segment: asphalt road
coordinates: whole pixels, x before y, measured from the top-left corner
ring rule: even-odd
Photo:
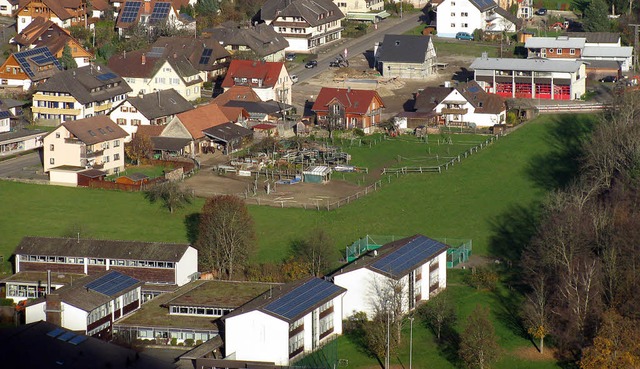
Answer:
[[[0,162],[0,178],[15,178],[38,179],[48,179],[48,176],[42,174],[43,166],[41,162],[39,153],[35,151],[33,152]]]
[[[424,14],[419,12],[414,14],[406,15],[402,18],[390,18],[378,23],[378,29],[356,39],[344,39],[336,42],[335,46],[331,46],[321,51],[318,56],[318,66],[314,68],[305,69],[303,63],[295,67],[288,73],[297,75],[300,83],[313,77],[329,69],[329,62],[335,59],[338,54],[344,52],[345,48],[348,50],[347,57],[349,59],[362,55],[366,50],[372,50],[376,42],[382,42],[385,34],[402,34],[421,24],[420,17]]]

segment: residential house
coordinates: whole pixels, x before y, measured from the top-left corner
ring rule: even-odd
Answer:
[[[0,15],[11,17],[17,11],[19,4],[19,0],[0,0]]]
[[[187,343],[205,342],[219,336],[218,319],[279,284],[271,283],[212,280],[196,280],[185,285],[174,291],[165,293],[144,304],[141,309],[116,323],[114,327],[114,335],[125,342],[131,342],[135,340],[155,340],[155,344],[169,344],[174,338],[177,343]]]
[[[244,54],[250,55],[254,55],[261,60],[273,62],[283,61],[285,57],[285,49],[290,46],[285,37],[276,32],[272,26],[265,23],[260,23],[255,25],[243,27],[234,22],[226,22],[221,25],[204,31],[208,35],[214,40],[220,43],[227,51],[233,55],[240,56]]]
[[[188,111],[178,114],[169,122],[160,135],[162,137],[169,137],[185,139],[189,139],[189,148],[184,151],[192,155],[208,152],[210,148],[217,148],[222,149],[219,143],[208,137],[204,131],[210,128],[229,123],[229,129],[236,123],[245,121],[249,116],[247,112],[241,108],[228,107],[220,106],[214,103],[210,103]],[[237,144],[234,150],[242,146]]]
[[[162,158],[167,159],[167,158],[191,156],[193,151],[193,141],[186,128],[181,127],[176,134],[176,128],[174,127],[168,130],[165,136],[162,135],[166,127],[167,126],[149,125],[142,125],[137,127],[136,135],[145,135],[149,137],[151,141],[154,156],[158,155]]]
[[[474,80],[454,87],[427,87],[416,94],[414,108],[417,113],[435,113],[436,123],[444,126],[483,127],[488,127],[504,123],[506,119],[506,105],[503,97],[485,92]]]
[[[341,21],[345,18],[343,14],[335,3],[330,0],[267,0],[260,10],[259,16],[261,21],[273,26],[274,30],[283,36],[289,44],[287,51],[306,53],[313,53],[322,45],[338,41],[341,37],[342,28]]]
[[[93,54],[84,48],[80,42],[71,36],[69,31],[65,30],[55,23],[42,17],[37,17],[20,33],[12,39],[12,43],[17,44],[19,50],[41,47],[47,47],[56,58],[61,59],[63,54],[64,48],[68,48],[78,67],[81,67],[89,64],[90,60],[94,58]]]
[[[210,142],[210,147],[217,147],[224,155],[228,155],[241,149],[249,143],[251,143],[253,138],[253,131],[237,124],[231,123],[225,123],[220,125],[208,128],[202,131]]]
[[[146,283],[143,289],[143,301],[154,295],[154,291],[182,286],[198,277],[198,253],[196,249],[187,244],[180,244],[153,242],[107,240],[94,240],[79,238],[24,237],[14,252],[16,277],[12,278],[11,283],[7,282],[7,297],[18,301],[22,299],[42,297],[48,288],[55,289],[57,284],[65,285],[72,282],[75,275],[93,275],[105,271],[116,271],[140,280]],[[46,272],[51,271],[51,287],[48,287]],[[31,288],[34,284],[40,287]]]
[[[426,301],[446,288],[446,261],[447,245],[422,235],[416,235],[386,244],[379,248],[366,253],[329,276],[335,285],[343,288],[347,291],[342,301],[343,319],[357,312],[365,312],[369,318],[374,318],[377,308],[386,302],[380,300],[387,294],[390,288],[401,291],[400,301],[390,301],[394,306],[397,302],[404,313],[414,310],[421,302]]]
[[[357,128],[362,130],[366,133],[373,133],[375,127],[381,123],[382,119],[382,112],[385,106],[381,98],[376,91],[370,90],[359,90],[348,88],[346,89],[323,87],[320,91],[313,105],[312,110],[317,116],[319,124],[324,125],[330,125],[347,129]]]
[[[44,137],[44,171],[48,172],[57,167],[77,167],[83,169],[89,167],[102,170],[110,174],[124,170],[124,139],[129,135],[106,115],[101,115],[78,120],[64,122],[53,131]],[[52,171],[49,178],[52,183],[58,182],[56,177]]]
[[[112,337],[112,327],[114,322],[139,308],[141,304],[141,281],[116,271],[105,271],[91,276],[87,276],[70,284],[49,293],[43,298],[28,303],[25,312],[25,320],[27,324],[43,320],[86,335],[110,341]]]
[[[60,63],[47,47],[38,47],[34,49],[22,51],[11,54],[0,67],[0,87],[5,88],[15,88],[21,91],[28,91],[31,87],[42,83],[55,74],[62,70]]]
[[[559,100],[572,100],[579,99],[586,91],[586,72],[585,63],[581,61],[538,59],[489,58],[484,55],[474,60],[470,67],[474,72],[474,80],[487,92],[494,93],[507,98],[529,98]]]
[[[128,98],[115,106],[107,115],[129,134],[125,141],[128,142],[135,136],[139,126],[146,125],[164,125],[171,121],[176,114],[184,112],[193,109],[193,105],[173,89],[169,89]]]
[[[153,44],[153,48],[164,48],[164,54],[169,56],[177,54],[182,54],[188,59],[192,66],[200,72],[201,78],[205,81],[211,81],[226,73],[230,60],[230,54],[221,44],[218,40],[210,38],[196,38],[185,36],[173,36],[171,37],[161,37]]]
[[[47,368],[53,365],[65,367],[69,369],[100,368],[158,369],[175,369],[175,364],[165,362],[143,354],[136,350],[127,348],[95,338],[86,336],[44,321],[13,327],[7,327],[0,330],[0,344],[4,352],[12,354],[4,360],[7,366],[22,366],[26,368]],[[36,354],[33,349],[37,348]]]
[[[376,66],[384,77],[393,78],[424,79],[431,76],[436,73],[436,51],[430,36],[404,35],[394,35],[386,34],[383,40],[382,44],[378,44],[374,49],[375,60]]]
[[[366,22],[376,23],[390,16],[390,14],[384,10],[384,1],[382,0],[361,1],[357,0],[340,0],[335,2],[336,4],[347,20],[363,21]],[[425,5],[424,3],[421,8]]]
[[[287,70],[283,62],[270,62],[247,60],[233,60],[230,64],[226,76],[221,85],[225,91],[234,86],[249,86],[259,96],[262,101],[273,100],[291,105],[292,101],[292,93],[291,91],[293,83]]]
[[[17,153],[31,150],[35,150],[43,146],[43,138],[47,131],[39,130],[31,130],[25,129],[13,130],[9,130],[10,124],[10,114],[5,111],[0,111],[0,156],[12,155]]]
[[[113,13],[109,1],[105,0],[91,0],[89,3],[89,17],[95,20],[104,19],[110,11]]]
[[[518,6],[517,17],[524,20],[528,20],[532,18],[534,13],[533,8],[533,0],[518,0],[517,2]],[[508,7],[502,7],[506,9],[511,9]]]
[[[17,32],[20,33],[37,17],[42,17],[55,23],[64,28],[77,25],[86,27],[87,23],[87,0],[23,0],[20,4],[14,16],[16,16]]]
[[[501,32],[505,31],[512,32],[516,31],[520,24],[518,20],[506,10],[501,8],[492,0],[444,0],[441,2],[432,2],[432,7],[436,8],[438,37],[454,38],[458,32],[465,32],[471,34],[477,29],[489,32]]]
[[[116,103],[125,100],[127,93],[131,92],[129,85],[119,76],[110,69],[103,66],[93,64],[84,67],[58,72],[46,81],[37,86],[33,98],[32,112],[34,120],[43,120],[61,123],[105,114],[110,111]]]
[[[195,32],[195,22],[184,23],[182,19],[178,16],[180,7],[188,4],[188,2],[179,0],[125,0],[119,11],[116,23],[116,29],[120,35],[124,35],[125,31],[135,26],[140,26],[151,29],[157,27],[166,27],[181,30],[187,30],[192,27]]]
[[[155,46],[148,50],[138,50],[112,56],[109,60],[108,65],[114,72],[122,76],[131,87],[130,96],[149,93],[159,90],[175,89],[187,100],[192,101],[201,97],[202,85],[206,77],[206,73],[202,73],[192,64],[187,55],[176,52],[169,53],[165,47]]]
[[[222,317],[224,324],[224,335],[225,355],[235,360],[269,362],[279,366],[286,366],[301,357],[313,351],[342,333],[342,324],[345,289],[328,281],[314,277],[309,277],[302,280],[275,287]],[[245,332],[259,332],[259,334],[249,334]]]
[[[542,37],[531,37],[526,40],[525,47],[528,51],[528,58],[540,58],[570,60],[580,60],[587,63],[587,74],[595,79],[601,75],[620,75],[624,72],[628,72],[632,64],[633,52],[633,46],[621,46],[619,35],[608,33],[596,33],[592,35],[584,31],[583,33],[572,33],[572,36]]]

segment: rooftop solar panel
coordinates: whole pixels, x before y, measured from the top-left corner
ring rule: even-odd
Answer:
[[[265,306],[265,310],[272,313],[290,320],[298,318],[301,314],[307,310],[318,306],[333,295],[341,291],[341,287],[337,286],[330,282],[320,279],[312,279]]]
[[[88,337],[84,335],[77,335],[77,336],[69,340],[68,342],[73,345],[78,345],[88,339]]]
[[[11,113],[7,111],[0,111],[0,119],[10,118],[11,117]]]
[[[47,333],[47,336],[53,337],[54,338],[62,334],[62,333],[66,332],[64,329],[60,328],[55,328],[55,329]]]
[[[448,247],[440,242],[424,236],[419,236],[393,251],[383,256],[378,260],[370,265],[371,267],[380,271],[396,276],[401,276],[406,272],[417,267],[436,256],[442,249]]]
[[[142,3],[141,1],[127,1],[125,4],[121,14],[120,22],[125,23],[131,23],[137,20],[138,16]]]
[[[155,57],[159,58],[160,57],[164,54],[165,50],[165,47],[152,47],[151,51],[147,53],[147,56],[150,57]]]
[[[29,77],[34,77],[35,74],[29,62],[32,61],[39,65],[54,64],[58,69],[62,69],[57,59],[51,53],[47,47],[39,47],[33,49],[20,52],[14,54],[14,56],[22,68]]]
[[[477,86],[473,86],[468,89],[470,93],[476,93],[480,91],[480,88]]]
[[[208,64],[210,60],[211,55],[213,50],[211,49],[205,48],[203,51],[199,64]]]
[[[154,6],[152,13],[149,19],[149,23],[154,23],[162,21],[166,19],[170,11],[171,5],[171,3],[167,2],[157,2]]]
[[[65,341],[65,342],[77,336],[78,335],[72,332],[67,332],[57,337],[58,340]]]
[[[107,73],[101,74],[96,77],[98,79],[101,81],[106,81],[112,79],[117,78],[117,75],[113,73],[109,72]]]
[[[131,277],[122,274],[118,272],[113,271],[85,285],[85,287],[99,293],[109,296],[113,296],[125,290],[138,283],[139,281]]]

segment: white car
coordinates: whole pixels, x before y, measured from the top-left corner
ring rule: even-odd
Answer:
[[[290,78],[293,83],[297,83],[298,81],[298,76],[296,75],[291,75]]]

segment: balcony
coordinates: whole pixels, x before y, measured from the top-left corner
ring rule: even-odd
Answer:
[[[437,261],[436,263],[432,263],[430,266],[429,271],[432,272],[438,270],[439,266],[439,264]]]
[[[451,114],[459,115],[463,115],[467,114],[468,110],[469,109],[463,108],[443,108],[441,111],[441,113],[446,115]]]
[[[99,157],[103,155],[104,154],[104,150],[92,150],[94,151],[87,150],[86,152],[82,153],[81,154],[81,158],[86,158],[86,159]]]

